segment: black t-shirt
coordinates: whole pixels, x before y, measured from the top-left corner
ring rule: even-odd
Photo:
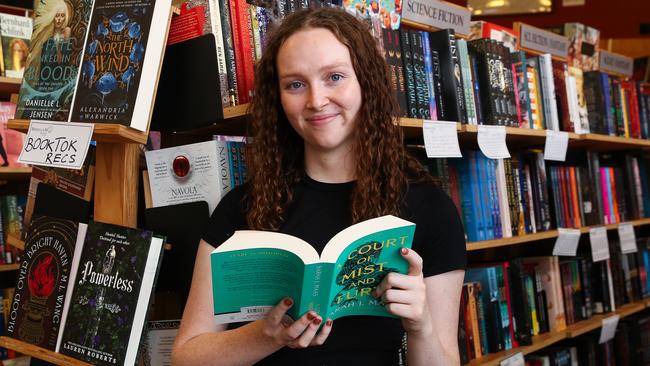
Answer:
[[[332,331],[323,346],[300,349],[284,348],[261,361],[258,365],[342,365],[353,364],[400,365],[402,340],[404,332],[399,319],[367,316],[342,317],[334,321]],[[458,269],[464,269],[466,265],[464,230],[456,208],[450,198],[440,189],[430,184],[412,184],[405,195],[400,216],[417,224],[412,247],[423,259],[423,273],[426,277]],[[294,187],[294,201],[288,211],[286,220],[279,231],[301,238],[312,245],[320,253],[329,239],[351,224],[350,195],[355,182],[337,184],[321,183],[307,177]],[[223,242],[237,230],[247,229],[243,202],[246,185],[235,188],[225,196],[214,211],[203,239],[215,247]]]

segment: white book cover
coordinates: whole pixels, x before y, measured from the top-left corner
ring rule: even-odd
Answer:
[[[151,151],[145,153],[151,191],[153,207],[158,207],[198,201],[206,201],[211,213],[221,198],[219,184],[220,180],[216,141],[208,141],[206,142],[198,143]]]
[[[550,54],[543,54],[540,58],[541,62],[541,66],[543,70],[542,74],[545,81],[541,84],[545,87],[544,94],[548,101],[548,109],[550,113],[550,123],[547,127],[558,132],[560,130],[559,126],[560,126],[558,113],[554,80],[553,79],[553,72],[551,56]]]
[[[497,170],[496,172],[498,197],[502,228],[502,234],[503,238],[507,238],[512,237],[512,231],[510,211],[510,207],[508,201],[508,195],[504,164],[503,159],[497,159]]]
[[[2,57],[0,64],[4,64],[5,76],[13,78],[22,78],[25,67],[32,35],[33,22],[31,18],[6,14],[0,14],[0,33],[2,37],[2,49],[0,53]]]

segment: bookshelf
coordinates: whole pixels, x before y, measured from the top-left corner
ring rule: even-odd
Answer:
[[[32,169],[29,167],[0,167],[0,180],[26,180],[30,178]]]
[[[0,336],[0,346],[14,350],[19,353],[31,356],[35,358],[49,362],[56,365],[67,366],[91,366],[91,364],[81,361],[80,361],[68,356],[35,346],[26,342],[21,341],[5,336]]]
[[[465,366],[476,366],[480,365],[491,366],[497,366],[505,359],[519,352],[525,355],[535,352],[565,339],[570,339],[600,328],[603,319],[616,314],[623,318],[644,310],[650,307],[650,301],[646,299],[640,301],[624,305],[615,311],[610,313],[595,315],[589,320],[581,321],[568,326],[565,330],[556,332],[549,332],[534,336],[532,345],[519,347],[497,353],[492,353],[471,361]]]
[[[20,264],[16,263],[14,264],[6,264],[0,265],[0,272],[6,272],[18,270],[20,268]]]

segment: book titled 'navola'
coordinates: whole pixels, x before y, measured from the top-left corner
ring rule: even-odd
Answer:
[[[416,224],[388,215],[354,224],[338,233],[327,243],[320,256],[310,244],[293,236],[276,232],[258,231],[237,231],[226,241],[211,253],[215,323],[227,323],[256,320],[265,316],[268,311],[285,297],[293,298],[296,304],[287,312],[295,320],[311,309],[327,320],[353,315],[368,315],[393,317],[379,300],[370,294],[389,272],[407,273],[408,264],[400,253],[401,249],[411,247]]]

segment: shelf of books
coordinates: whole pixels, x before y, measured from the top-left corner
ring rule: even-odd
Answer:
[[[56,365],[67,366],[91,366],[92,364],[81,361],[68,356],[45,349],[7,336],[0,336],[0,346],[13,350],[19,353],[31,356],[35,358],[49,362]]]
[[[574,338],[594,330],[599,329],[602,325],[602,320],[613,315],[618,315],[623,318],[647,309],[649,301],[645,300],[624,305],[612,313],[595,315],[591,319],[586,320],[567,326],[565,330],[545,333],[532,337],[532,345],[516,347],[509,350],[490,354],[484,356],[473,360],[465,365],[472,366],[476,366],[480,365],[489,366],[497,366],[505,359],[515,354],[520,352],[525,355],[533,353],[568,338]]]
[[[147,133],[139,131],[124,125],[103,123],[95,123],[92,140],[113,143],[135,143],[144,144],[147,140]],[[9,120],[7,126],[11,129],[25,133],[28,132],[30,121],[28,120],[15,120]]]
[[[9,100],[11,95],[19,92],[21,84],[22,79],[10,77],[0,76],[0,100]]]

